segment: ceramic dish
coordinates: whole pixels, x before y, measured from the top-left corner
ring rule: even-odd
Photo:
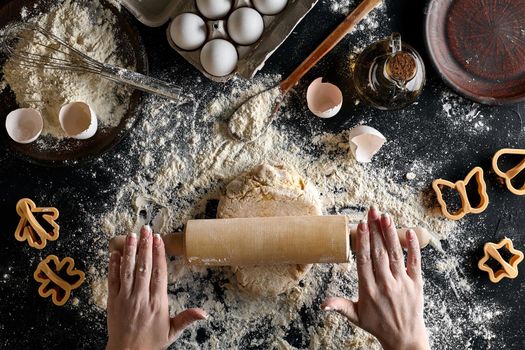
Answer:
[[[523,31],[525,27],[525,2],[521,0],[483,0],[431,0],[427,6],[425,22],[425,38],[430,58],[442,78],[459,93],[477,102],[488,104],[501,104],[525,101],[525,37]]]

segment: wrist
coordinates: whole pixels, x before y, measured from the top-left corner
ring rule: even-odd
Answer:
[[[383,343],[385,342],[380,342],[384,350],[430,350],[429,342],[427,337],[426,336],[419,339],[413,339],[412,341],[408,342],[399,342],[394,344],[388,343],[390,344]]]

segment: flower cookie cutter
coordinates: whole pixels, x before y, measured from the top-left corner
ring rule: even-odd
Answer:
[[[489,278],[493,283],[497,283],[502,279],[506,277],[512,279],[518,277],[518,265],[524,258],[523,252],[515,249],[512,242],[509,238],[505,238],[498,243],[487,242],[484,246],[484,256],[478,263],[479,270],[485,271],[489,274]],[[504,260],[498,250],[505,246],[509,252],[514,256],[507,262]],[[485,263],[492,257],[503,267],[499,270],[495,271]]]
[[[514,149],[504,148],[495,153],[492,160],[492,167],[496,174],[505,180],[506,187],[514,194],[519,195],[525,195],[525,183],[519,188],[514,187],[512,181],[519,173],[525,169],[525,149]],[[524,155],[523,159],[514,167],[504,172],[500,169],[498,165],[498,161],[500,157],[507,154]]]
[[[75,262],[71,257],[67,257],[61,260],[55,255],[50,255],[40,262],[34,273],[34,279],[41,284],[38,290],[40,296],[44,298],[51,296],[53,303],[58,306],[64,305],[69,299],[72,290],[77,288],[84,282],[85,278],[84,272],[74,268]],[[60,274],[64,275],[67,274],[67,281]]]
[[[442,179],[438,179],[434,180],[432,186],[437,196],[437,200],[441,207],[442,214],[447,218],[451,220],[459,220],[467,214],[478,214],[484,211],[487,207],[489,203],[489,198],[486,189],[487,189],[484,177],[483,169],[480,167],[475,167],[467,175],[464,180],[460,180],[455,183]],[[442,187],[448,187],[457,191],[460,197],[462,207],[455,213],[450,213],[447,208],[447,204],[443,198]],[[476,207],[472,207],[467,194],[466,187],[467,185],[474,176],[478,185],[478,193],[480,197],[480,202]]]
[[[15,232],[15,237],[18,241],[22,242],[26,240],[31,247],[38,249],[43,249],[46,245],[48,240],[53,241],[58,240],[60,227],[56,222],[59,216],[59,213],[57,209],[52,207],[37,207],[36,204],[30,199],[24,198],[19,200],[16,206],[16,211],[21,218]],[[42,226],[35,217],[33,213],[43,213],[42,218],[44,220],[53,228],[51,232],[49,232],[44,228]]]

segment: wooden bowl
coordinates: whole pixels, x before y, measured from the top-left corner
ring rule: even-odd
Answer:
[[[488,104],[504,104],[525,101],[525,1],[521,0],[430,0],[427,8],[425,22],[425,38],[430,57],[435,67],[445,81],[460,94],[477,102]]]
[[[9,112],[19,107],[16,101],[16,97],[9,87],[0,92],[0,138],[15,155],[30,162],[46,166],[62,166],[71,165],[97,158],[117,145],[129,132],[133,128],[140,116],[139,110],[144,94],[137,90],[133,91],[124,116],[116,127],[100,129],[92,138],[85,140],[77,140],[69,138],[59,140],[51,147],[39,147],[36,143],[24,144],[19,144],[15,142],[8,136],[4,126],[6,118]],[[119,11],[107,1],[100,1],[103,5],[114,13],[117,18],[119,33],[119,53],[126,60],[125,64],[135,66],[138,72],[147,74],[148,68],[148,61],[144,45],[137,29],[133,24],[133,19],[124,11]],[[23,7],[32,8],[36,5],[43,9],[54,4],[53,0],[25,0],[17,1],[11,0],[0,6],[0,29],[8,23],[21,20],[20,15]],[[0,55],[0,80],[2,73],[2,67],[7,59],[4,55]]]

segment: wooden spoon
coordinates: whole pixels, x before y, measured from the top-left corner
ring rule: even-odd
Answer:
[[[348,15],[345,19],[293,72],[277,86],[259,93],[249,99],[234,112],[229,121],[228,126],[229,130],[233,137],[241,141],[249,142],[264,134],[275,118],[286,95],[300,80],[309,70],[313,67],[329,52],[364,18],[375,8],[381,4],[383,0],[364,0],[355,10]],[[256,106],[263,104],[265,99],[272,99],[275,103],[266,111],[269,115],[257,115],[257,110]]]

